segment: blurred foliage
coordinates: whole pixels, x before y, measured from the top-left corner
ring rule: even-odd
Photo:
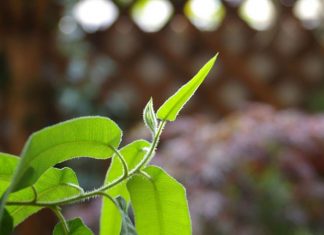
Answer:
[[[309,99],[307,101],[308,110],[312,111],[313,112],[323,112],[324,110],[324,90],[322,89],[316,91],[311,93]]]
[[[323,158],[324,128],[324,115],[312,116],[292,111],[276,111],[266,106],[253,105],[245,110],[230,116],[217,123],[213,123],[205,117],[200,116],[179,121],[166,129],[164,138],[169,139],[162,142],[159,154],[155,163],[163,166],[186,186],[189,197],[195,235],[215,234],[280,235],[294,235],[323,234],[324,228],[323,222],[324,216],[323,202],[324,198],[324,162]]]

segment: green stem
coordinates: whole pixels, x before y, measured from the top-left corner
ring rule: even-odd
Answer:
[[[34,197],[32,201],[33,202],[35,203],[37,201],[38,195],[35,187],[33,186],[31,187],[34,195]]]
[[[84,194],[84,189],[78,185],[77,184],[69,183],[65,183],[65,185],[66,185],[73,188],[77,189],[79,191],[80,195]]]
[[[129,173],[128,172],[128,166],[124,158],[121,154],[119,150],[118,150],[113,146],[109,146],[115,153],[116,155],[120,160],[122,164],[124,173],[123,176],[123,177],[127,177]]]
[[[69,228],[67,222],[64,217],[62,213],[61,214],[61,209],[57,206],[52,206],[54,207],[50,207],[57,217],[61,223],[64,233],[64,235],[68,235],[69,233]]]
[[[160,139],[160,136],[166,124],[166,121],[161,121],[158,127],[158,129],[153,139],[153,141],[150,149],[146,156],[145,156],[143,161],[134,169],[135,171],[136,172],[142,168],[144,166],[149,163],[154,155],[154,152],[156,149]]]
[[[143,159],[134,169],[129,172],[129,176],[131,176],[136,173],[151,160],[151,159],[158,144],[160,136],[166,123],[166,121],[161,121],[159,125],[158,130],[155,135],[152,142],[151,146],[149,150]],[[105,191],[110,188],[111,188],[120,183],[130,177],[121,177],[117,179],[109,184],[103,186],[97,189],[99,191]]]
[[[100,195],[101,195],[105,197],[111,201],[117,208],[118,209],[119,209],[117,204],[115,200],[108,194],[104,192],[100,192],[100,193],[97,194]]]
[[[107,190],[117,185],[125,180],[129,178],[133,175],[140,172],[141,169],[150,161],[154,154],[154,152],[159,142],[160,136],[166,123],[166,121],[161,121],[158,127],[158,129],[155,135],[154,135],[152,143],[149,150],[141,162],[132,170],[126,175],[125,174],[119,178],[112,182],[106,185],[104,185],[92,191],[88,192],[72,197],[57,201],[49,202],[38,202],[32,203],[28,202],[10,201],[7,202],[6,205],[20,205],[33,206],[48,207],[62,205],[69,204],[100,195],[104,195],[102,194]]]
[[[143,171],[141,171],[140,170],[139,175],[141,175],[150,180],[151,181],[152,181],[152,177],[147,173]]]

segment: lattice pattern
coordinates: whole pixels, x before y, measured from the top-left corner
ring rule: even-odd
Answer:
[[[94,62],[97,53],[111,58],[115,64],[113,72],[103,80],[99,88],[101,96],[98,101],[100,105],[106,104],[114,100],[129,106],[130,111],[137,110],[143,106],[150,96],[156,97],[158,104],[173,91],[180,84],[191,77],[204,62],[216,52],[220,51],[220,57],[216,69],[199,92],[191,106],[191,110],[202,110],[217,114],[224,114],[239,107],[247,101],[259,101],[268,103],[276,107],[305,107],[312,92],[322,86],[324,82],[324,52],[319,40],[316,36],[319,30],[307,30],[299,19],[292,13],[292,7],[277,3],[277,16],[274,27],[265,31],[257,31],[251,28],[239,15],[239,5],[228,4],[239,1],[222,1],[226,14],[218,28],[212,31],[202,31],[193,25],[183,12],[187,1],[170,1],[175,12],[161,30],[151,33],[145,32],[135,23],[130,13],[134,3],[130,3],[126,6],[117,5],[120,13],[118,18],[108,29],[89,34],[85,37],[95,49],[90,61]],[[282,1],[287,5],[289,1]]]

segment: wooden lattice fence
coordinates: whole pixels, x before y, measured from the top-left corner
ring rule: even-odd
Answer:
[[[302,22],[293,14],[292,7],[280,3],[276,3],[277,14],[274,26],[265,31],[258,31],[251,28],[238,14],[239,5],[234,6],[223,0],[226,11],[225,17],[218,28],[209,32],[198,30],[182,12],[187,1],[170,1],[174,9],[174,14],[160,31],[152,33],[144,32],[133,20],[130,13],[132,3],[126,7],[118,5],[120,14],[118,18],[108,29],[87,35],[87,39],[91,41],[97,52],[103,53],[113,59],[117,68],[115,73],[105,82],[101,89],[101,98],[103,102],[110,97],[111,90],[121,87],[120,91],[125,102],[129,102],[131,110],[137,110],[144,105],[148,98],[153,95],[159,103],[166,97],[180,84],[193,75],[196,70],[211,56],[216,52],[220,52],[220,58],[216,69],[207,82],[198,93],[195,104],[191,105],[191,110],[202,110],[217,114],[223,115],[249,101],[258,101],[268,103],[278,108],[291,107],[305,108],[312,93],[324,84],[324,56],[323,43],[320,38],[319,29],[310,30],[304,27]]]

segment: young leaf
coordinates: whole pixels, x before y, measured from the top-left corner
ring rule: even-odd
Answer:
[[[191,235],[191,224],[186,195],[184,187],[160,168],[153,166],[149,166],[142,171],[148,176],[137,175],[133,177],[128,181],[127,185],[135,215],[135,223],[138,234],[141,235]]]
[[[100,227],[100,234],[103,235],[109,234],[110,235],[120,235],[122,221],[119,210],[116,207],[109,199],[103,198],[101,214]],[[129,171],[133,170],[143,159],[146,153],[146,150],[151,144],[144,140],[137,140],[122,148],[120,151],[124,158],[128,166]],[[112,182],[123,175],[123,170],[122,165],[118,157],[113,156],[111,165],[106,175],[105,184],[111,183]],[[126,186],[125,182],[123,182],[106,191],[111,197],[121,196],[125,199],[128,204],[129,200],[129,195]]]
[[[157,129],[158,122],[156,116],[155,112],[154,111],[153,102],[152,98],[151,98],[145,107],[143,113],[143,119],[145,124],[150,130],[152,134],[153,135],[154,135]]]
[[[113,150],[109,146],[117,148],[121,140],[121,131],[117,125],[110,119],[102,117],[82,117],[57,124],[43,129],[33,134],[29,139],[24,147],[22,154],[22,158],[15,174],[11,187],[11,191],[17,191],[23,188],[30,186],[35,183],[42,173],[52,166],[63,161],[78,157],[90,157],[100,159],[104,159],[109,157],[113,154]]]
[[[195,92],[204,80],[213,66],[217,58],[218,53],[216,56],[215,56],[206,63],[200,70],[189,82],[184,85],[172,96],[158,109],[157,113],[157,117],[161,120],[170,121],[174,121],[182,108]]]
[[[93,235],[93,232],[85,225],[81,219],[82,218],[77,218],[67,221],[68,226],[70,231],[69,231],[68,235]],[[53,231],[53,235],[64,235],[64,231],[60,222],[55,227]]]
[[[77,177],[75,173],[72,169],[66,167],[62,169],[51,168],[44,173],[34,185],[34,188],[37,194],[37,202],[48,202],[60,200],[69,197],[80,194],[80,190],[77,189],[78,185],[79,185]],[[13,218],[13,223],[15,227],[31,215],[37,212],[43,208],[38,206],[18,205],[9,205],[5,207]],[[29,187],[14,193],[10,194],[8,200],[11,201],[33,201],[35,198],[35,194],[30,186]],[[77,187],[72,186],[76,185]]]
[[[10,215],[7,210],[4,210],[3,218],[0,222],[0,234],[3,235],[10,235],[12,233],[13,227],[13,220],[11,216]]]
[[[135,228],[128,214],[128,207],[127,203],[124,198],[120,197],[117,197],[116,200],[117,204],[118,204],[122,219],[122,225],[120,235],[137,235],[136,229]]]

